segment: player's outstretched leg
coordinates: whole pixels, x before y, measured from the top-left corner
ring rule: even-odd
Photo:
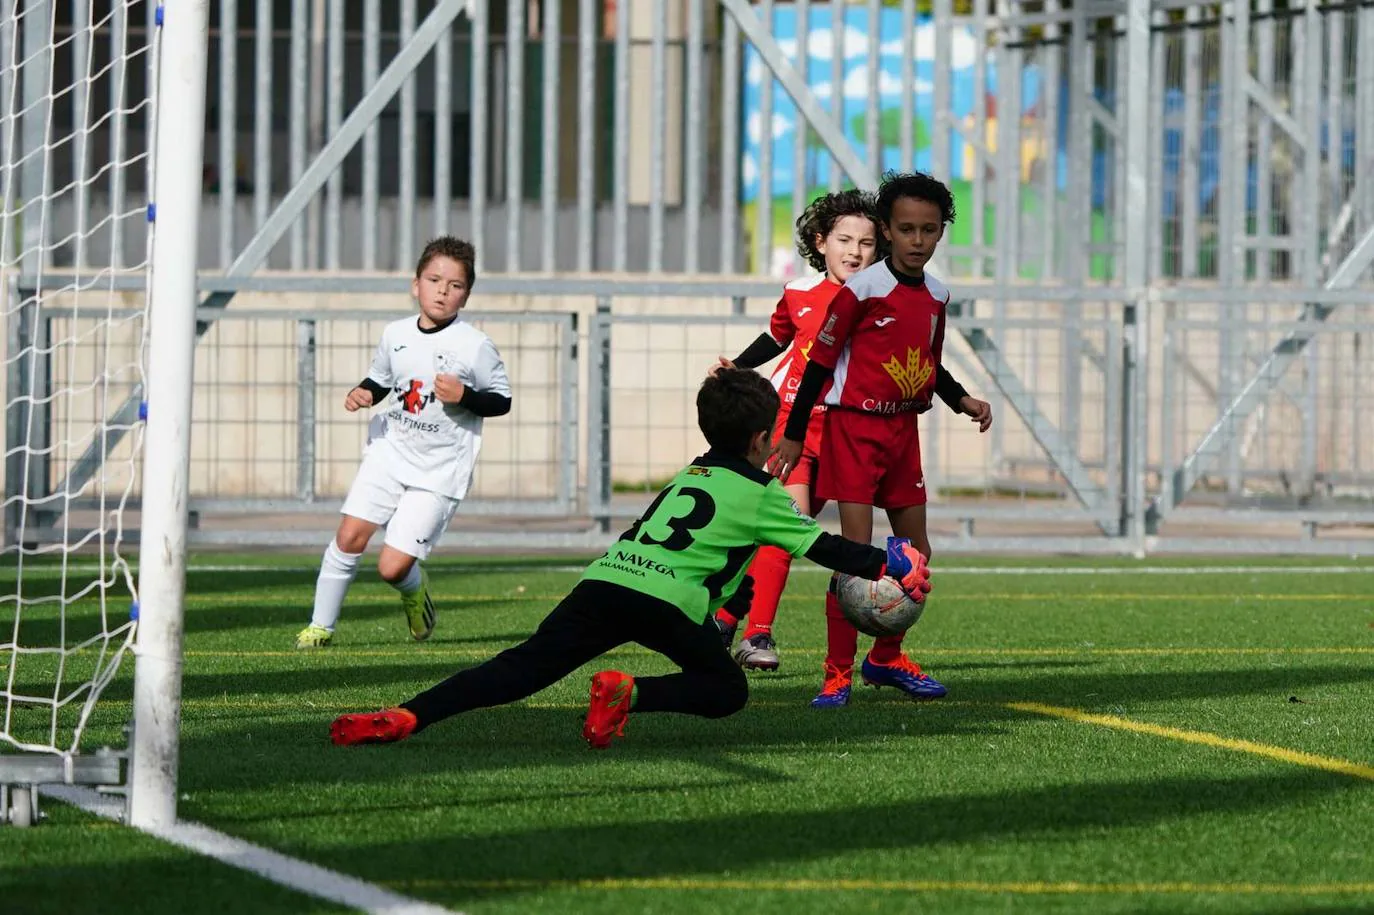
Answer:
[[[791,567],[791,556],[785,551],[769,545],[759,549],[748,570],[754,581],[754,593],[749,614],[749,624],[734,655],[736,662],[746,670],[777,670],[781,663],[771,628],[778,611],[778,605]]]
[[[944,697],[948,691],[943,685],[923,672],[922,668],[901,650],[903,636],[892,636],[876,639],[873,648],[866,657],[861,668],[863,683],[874,687],[893,686],[916,700],[932,700]]]
[[[629,712],[635,696],[635,681],[633,677],[620,671],[608,670],[599,672],[592,677],[588,710],[584,724],[583,735],[592,749],[603,749],[608,748],[614,737],[623,736]]]
[[[335,719],[330,728],[331,741],[336,745],[343,746],[372,743],[388,743],[403,740],[413,733],[417,725],[417,717],[406,709],[397,707],[373,713],[346,714]]]
[[[311,623],[296,636],[295,646],[299,649],[317,649],[329,646],[348,590],[356,575],[361,553],[343,552],[336,539],[330,542],[323,556],[317,582]]]

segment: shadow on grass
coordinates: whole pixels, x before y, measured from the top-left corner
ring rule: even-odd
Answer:
[[[795,867],[854,852],[920,854],[922,849],[1012,839],[1025,843],[1053,843],[1117,830],[1185,822],[1208,816],[1264,811],[1299,805],[1320,795],[1369,789],[1350,779],[1322,773],[1289,772],[1236,778],[1173,777],[1084,783],[854,805],[836,809],[800,809],[785,801],[772,810],[754,805],[747,818],[732,814],[505,829],[489,818],[470,828],[459,826],[425,838],[425,855],[415,856],[413,843],[362,844],[321,857],[321,863],[457,906],[537,891],[547,882],[685,878],[774,866]]]

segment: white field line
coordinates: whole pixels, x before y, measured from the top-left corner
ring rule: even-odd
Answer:
[[[180,821],[170,827],[148,831],[152,836],[193,852],[210,857],[273,882],[309,895],[376,915],[462,915],[437,905],[412,898],[338,872],[264,848],[193,822]],[[89,788],[57,785],[42,787],[41,793],[101,817],[122,822],[125,802],[120,797],[101,794]]]

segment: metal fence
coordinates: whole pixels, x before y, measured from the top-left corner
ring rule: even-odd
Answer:
[[[1346,552],[1374,552],[1374,436],[1369,435],[1374,394],[1366,364],[1374,333],[1374,308],[1350,294],[1328,296],[1331,318],[1313,323],[1296,296],[1277,290],[1235,319],[1213,292],[1160,291],[1142,305],[1106,288],[1089,299],[1081,291],[966,283],[952,305],[946,361],[954,375],[995,404],[998,435],[983,435],[940,405],[920,419],[936,548],[1128,552],[1198,548]],[[706,446],[695,426],[694,391],[717,355],[734,353],[757,334],[772,306],[772,282],[695,284],[503,279],[474,299],[472,320],[495,339],[511,370],[516,409],[488,423],[474,487],[447,541],[456,547],[598,547],[640,511],[661,483]],[[331,528],[364,444],[366,418],[342,412],[342,396],[362,377],[383,323],[405,313],[404,281],[370,279],[363,299],[341,293],[338,279],[262,277],[253,282],[264,305],[288,291],[314,288],[332,307],[307,311],[249,303],[223,312],[201,309],[202,321],[214,320],[197,353],[191,489],[196,543],[315,545]],[[137,391],[101,383],[100,365],[140,345],[114,323],[98,328],[50,301],[11,351],[37,346],[53,355],[9,382],[20,403],[41,405],[41,443],[10,414],[10,449],[25,440],[30,448],[26,541],[72,540],[102,509],[80,495],[93,474],[139,473],[118,441],[67,441],[63,429]],[[1219,390],[1226,336],[1239,342],[1254,399],[1232,404]],[[23,480],[7,477],[11,506]],[[394,310],[376,310],[379,295],[397,303]],[[1138,435],[1130,420],[1135,409],[1144,411]],[[534,299],[543,311],[516,310]],[[124,523],[137,526],[137,504]]]
[[[694,449],[689,393],[717,353],[747,340],[798,265],[791,222],[815,192],[851,183],[871,187],[884,168],[927,168],[951,183],[960,213],[942,245],[938,272],[952,281],[951,365],[1001,416],[986,438],[936,408],[922,429],[941,536],[989,545],[1137,550],[1168,543],[1363,550],[1370,517],[1369,266],[1374,262],[1374,3],[995,0],[225,0],[215,34],[202,264],[197,537],[241,540],[250,512],[332,508],[355,458],[359,432],[325,412],[358,370],[379,314],[331,312],[317,303],[350,294],[403,294],[405,283],[374,271],[404,272],[427,234],[449,229],[475,238],[481,260],[476,309],[518,366],[517,415],[493,424],[479,488],[459,516],[459,531],[485,515],[487,542],[593,543]],[[137,168],[79,176],[79,163],[118,140],[134,152],[147,138],[142,108],[113,97],[108,111],[60,94],[45,107],[6,107],[6,139],[32,151],[2,177],[24,200],[25,251],[57,250],[48,264],[21,258],[12,282],[8,419],[12,448],[37,446],[48,462],[39,471],[56,506],[114,454],[105,442],[58,444],[62,386],[119,388],[51,342],[66,339],[62,303],[37,292],[82,257],[104,269],[142,242]],[[38,54],[0,22],[0,49],[24,84],[0,86],[0,98],[28,99],[30,74],[113,56],[141,22]],[[41,443],[16,443],[18,406],[35,391]],[[1246,527],[1259,519],[1308,538],[1271,540]],[[52,242],[82,224],[88,243],[68,253]],[[138,391],[124,391],[116,420],[135,423]],[[81,144],[45,143],[77,121]],[[309,538],[274,524],[262,539]],[[127,73],[127,98],[140,99],[139,73]],[[260,268],[292,268],[293,276],[252,276]]]
[[[484,271],[796,272],[803,266],[791,247],[791,222],[814,193],[852,183],[870,186],[883,168],[923,168],[951,181],[962,214],[947,241],[948,271],[955,276],[1124,281],[1128,244],[1139,238],[1148,279],[1216,279],[1225,285],[1285,278],[1317,286],[1374,222],[1374,62],[1355,53],[1374,38],[1374,4],[1255,0],[1226,4],[1133,0],[1102,4],[1008,0],[748,3],[744,0],[508,0],[223,0],[212,34],[202,266],[226,270],[267,234],[261,266],[299,270],[406,270],[426,235],[451,230],[477,239]],[[28,200],[54,189],[30,230],[55,239],[118,215],[80,251],[57,248],[54,266],[135,261],[140,233],[121,230],[130,205],[143,198],[141,170],[98,171],[115,140],[135,153],[147,143],[143,71],[118,56],[139,38],[142,21],[117,22],[87,35],[84,5],[54,4],[57,20],[75,39],[35,51],[15,29],[0,29],[0,52],[22,62],[15,72],[86,70],[84,57],[109,62],[85,91],[14,111],[26,156],[13,185]],[[1129,61],[1131,17],[1142,16],[1141,60]],[[47,145],[44,140],[70,132],[82,142]]]

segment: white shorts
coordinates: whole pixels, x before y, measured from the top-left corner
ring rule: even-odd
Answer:
[[[396,550],[424,561],[439,541],[459,504],[458,500],[425,490],[409,488],[395,476],[392,465],[381,457],[382,450],[368,448],[340,513],[386,527],[384,544]]]

